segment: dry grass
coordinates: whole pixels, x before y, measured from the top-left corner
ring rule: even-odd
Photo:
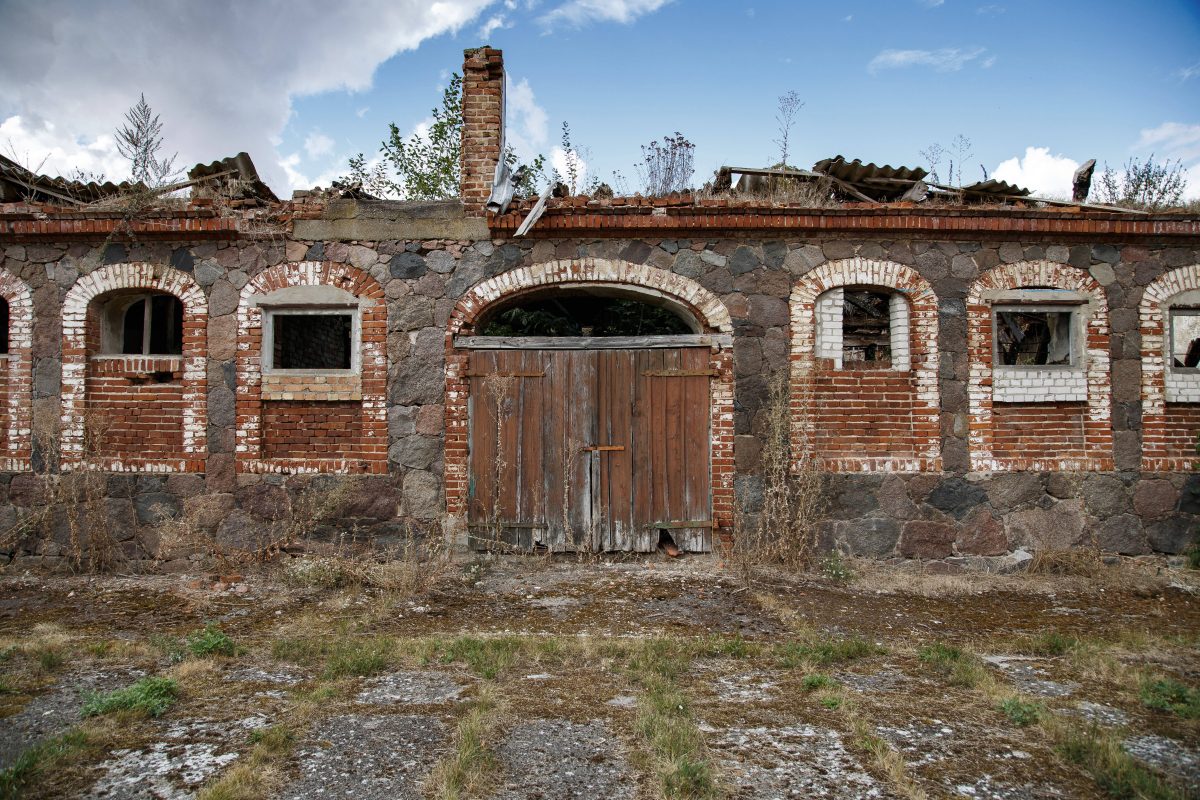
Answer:
[[[425,794],[438,800],[458,800],[465,797],[484,796],[494,787],[499,770],[499,763],[492,746],[498,735],[508,705],[500,699],[494,686],[485,684],[480,686],[474,699],[468,703],[456,726],[453,750],[435,766],[426,783]]]

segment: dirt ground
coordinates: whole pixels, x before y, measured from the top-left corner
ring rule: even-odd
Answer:
[[[481,557],[458,563],[425,565],[428,586],[415,593],[357,585],[316,588],[284,583],[275,568],[224,576],[0,576],[0,797],[141,798],[478,797],[515,798],[935,798],[1200,797],[1200,575],[1151,559],[1112,565],[1098,576],[925,575],[914,569],[854,563],[852,578],[759,573],[749,579],[711,558],[604,560]],[[89,699],[155,676],[174,680],[175,701],[158,717],[135,709],[81,717]],[[199,633],[207,625],[230,641],[208,653]]]

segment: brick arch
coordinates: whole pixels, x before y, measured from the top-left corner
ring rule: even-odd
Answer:
[[[33,305],[31,292],[26,282],[0,267],[0,295],[9,306],[9,349],[2,374],[4,407],[8,422],[3,431],[3,447],[0,451],[0,469],[7,471],[26,471],[30,469],[32,442],[32,369],[31,365]]]
[[[86,458],[88,466],[113,471],[145,471],[168,472],[203,471],[207,447],[206,370],[208,305],[203,291],[190,275],[163,265],[137,262],[107,265],[79,278],[67,293],[63,303],[62,322],[62,383],[61,458],[64,467],[82,465]],[[179,298],[184,308],[182,356],[166,359],[149,359],[139,356],[128,356],[124,359],[132,370],[143,372],[159,371],[177,358],[181,374],[182,442],[178,457],[123,459],[110,457],[92,458],[85,453],[88,365],[88,311],[93,301],[107,293],[127,289],[141,289],[165,292]]]
[[[971,286],[967,295],[969,376],[968,383],[970,456],[972,469],[982,471],[1042,470],[1112,470],[1111,399],[1108,312],[1104,290],[1086,270],[1047,260],[1036,260],[996,266],[982,273]],[[1060,403],[1038,403],[1039,424],[1057,426],[1059,433],[1079,429],[1081,453],[1072,456],[1055,455],[1051,450],[1061,450],[1061,445],[1045,445],[1041,454],[1028,448],[1020,457],[995,455],[998,441],[996,405],[993,401],[993,335],[991,307],[988,294],[1034,286],[1048,287],[1076,292],[1088,298],[1084,351],[1087,398],[1078,418],[1068,414]],[[1014,428],[1028,424],[1016,422]]]
[[[658,268],[617,260],[587,257],[579,259],[564,259],[512,270],[480,282],[466,292],[456,305],[450,317],[448,335],[453,336],[469,330],[487,308],[496,302],[528,290],[551,286],[602,284],[622,287],[663,298],[672,303],[681,305],[696,318],[706,332],[732,333],[733,327],[729,312],[717,296],[690,278]]]
[[[447,327],[444,487],[448,514],[457,515],[465,512],[468,475],[468,412],[471,384],[467,377],[468,351],[454,348],[454,336],[470,332],[484,311],[495,303],[538,288],[553,286],[603,286],[618,287],[667,301],[688,311],[706,334],[713,334],[709,366],[713,373],[710,402],[710,459],[713,524],[717,530],[728,531],[733,525],[734,434],[733,415],[734,389],[732,335],[733,325],[729,311],[717,296],[690,278],[657,268],[623,261],[591,257],[553,261],[512,270],[481,282],[467,291],[453,309]]]
[[[1146,286],[1139,307],[1140,331],[1141,335],[1143,470],[1192,470],[1195,463],[1195,435],[1200,426],[1200,409],[1193,398],[1200,397],[1200,375],[1171,373],[1167,367],[1168,349],[1167,321],[1172,300],[1184,292],[1200,290],[1200,264],[1171,269]],[[1168,397],[1168,381],[1179,400],[1173,401],[1188,405],[1175,405]]]
[[[276,265],[259,273],[242,288],[237,311],[237,470],[241,472],[272,473],[385,473],[387,468],[387,311],[383,287],[368,273],[349,264],[327,261],[308,261]],[[302,388],[301,394],[265,390],[261,356],[263,312],[253,299],[279,289],[303,286],[334,286],[355,296],[360,301],[360,372],[356,379],[341,383],[334,379]],[[361,427],[360,435],[338,440],[329,435],[330,452],[309,456],[271,456],[265,449],[264,413],[270,403],[281,409],[280,419],[306,413],[298,404],[307,403],[313,417],[336,411],[341,417],[328,416],[331,425],[340,426],[345,420]]]
[[[931,286],[915,269],[898,263],[857,257],[827,262],[808,272],[794,286],[790,296],[793,453],[800,459],[808,448],[814,447],[825,468],[835,471],[915,471],[940,469],[940,418],[938,380],[938,303]],[[880,370],[841,369],[817,356],[817,299],[830,290],[857,285],[882,287],[897,292],[907,303],[907,319],[892,323],[908,325],[908,369]],[[887,428],[872,425],[857,434],[852,428],[876,413],[889,421]],[[894,400],[897,395],[907,396],[903,401]],[[852,406],[869,405],[852,410]]]

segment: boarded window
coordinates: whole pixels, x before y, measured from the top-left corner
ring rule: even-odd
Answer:
[[[276,369],[347,370],[352,368],[353,358],[353,315],[349,313],[295,313],[277,312],[272,315],[272,357],[270,367]]]
[[[1008,307],[995,309],[995,338],[996,360],[999,365],[1012,366],[1070,366],[1076,363],[1073,342],[1073,322],[1074,314],[1072,310],[1031,307]]]
[[[847,288],[844,293],[842,324],[842,361],[846,368],[890,367],[891,361],[890,293],[871,290]]]
[[[1170,311],[1170,347],[1172,367],[1178,369],[1194,369],[1200,366],[1200,308],[1177,308]]]
[[[138,355],[178,355],[182,353],[183,324],[183,306],[181,301],[172,295],[164,294],[155,294],[140,297],[127,305],[121,318],[120,353]]]

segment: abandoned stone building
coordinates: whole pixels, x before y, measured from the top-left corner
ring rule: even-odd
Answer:
[[[935,559],[966,566],[1017,550],[1093,545],[1122,554],[1184,551],[1200,521],[1200,476],[1193,472],[1200,421],[1200,217],[1180,213],[1140,214],[1035,203],[850,202],[818,209],[740,195],[519,199],[487,211],[503,146],[503,62],[499,51],[483,48],[465,54],[461,201],[430,203],[376,201],[345,192],[297,192],[290,202],[275,199],[244,156],[195,168],[191,199],[142,211],[90,201],[106,187],[72,185],[0,164],[0,289],[3,332],[0,521],[8,554],[30,564],[64,564],[82,513],[46,487],[75,473],[104,476],[87,497],[126,555],[185,567],[187,554],[160,541],[161,526],[180,519],[231,547],[247,546],[298,508],[302,493],[349,486],[337,514],[362,535],[385,543],[412,531],[445,537],[464,550],[492,535],[523,549],[650,551],[667,539],[688,551],[710,551],[756,520],[763,501],[762,456],[773,412],[788,415],[793,459],[812,459],[823,474],[821,542],[861,556]],[[782,411],[769,401],[772,374],[787,377],[791,401]]]

